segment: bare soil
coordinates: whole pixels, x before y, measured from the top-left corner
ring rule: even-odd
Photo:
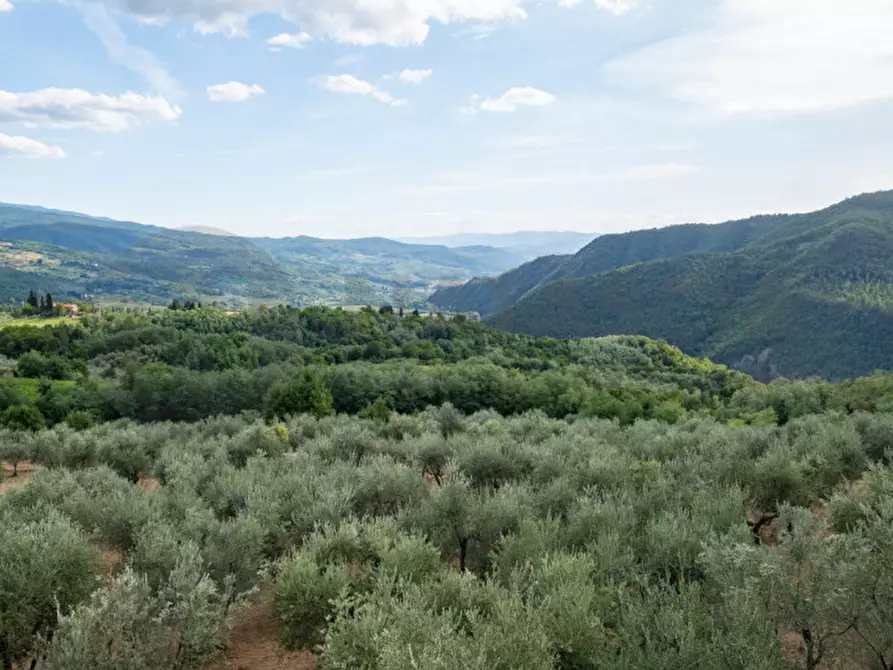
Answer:
[[[208,666],[205,670],[317,670],[317,657],[310,652],[304,651],[287,653],[283,651],[279,644],[279,625],[270,610],[269,603],[266,597],[261,597],[247,609],[237,615],[232,628],[227,637],[224,658]]]
[[[161,485],[160,481],[153,477],[141,477],[138,482],[138,484],[142,489],[146,493],[151,493],[158,489]]]
[[[27,484],[36,468],[30,461],[18,463],[17,476],[13,477],[13,467],[7,463],[3,463],[3,475],[0,479],[0,496],[10,490],[21,487]]]

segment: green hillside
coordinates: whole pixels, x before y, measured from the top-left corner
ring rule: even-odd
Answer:
[[[491,319],[491,324],[504,329],[565,338],[630,333],[662,338],[692,354],[709,356],[715,361],[742,369],[764,379],[776,376],[844,378],[893,368],[893,351],[888,342],[893,329],[893,196],[887,193],[858,197],[817,213],[773,218],[765,233],[730,253],[696,253],[636,264],[588,277],[562,279],[545,284]],[[673,249],[682,228],[664,230],[668,240],[660,247]],[[624,236],[630,249],[643,234],[634,233]],[[716,238],[714,244],[729,245],[734,243]],[[657,231],[648,231],[647,239],[654,239]],[[741,231],[727,224],[726,231]],[[740,235],[735,245],[750,236]]]
[[[566,256],[545,256],[529,262],[497,277],[476,278],[463,285],[441,289],[431,296],[430,302],[440,308],[454,312],[477,312],[481,314],[492,314],[513,304],[522,298],[525,294],[541,285],[544,280],[565,265],[573,257]]]
[[[28,206],[0,205],[0,301],[21,300],[31,289],[65,298],[166,305],[174,297],[186,297],[238,307],[265,302],[300,304],[354,305],[393,302],[407,306],[423,306],[425,296],[437,285],[464,282],[477,275],[499,273],[517,265],[520,257],[511,252],[489,247],[450,248],[401,243],[386,239],[326,240],[307,237],[280,239],[260,238],[254,239],[150,226]]]
[[[485,314],[492,314],[511,305],[533,289],[559,279],[592,276],[637,263],[701,252],[730,252],[744,247],[789,221],[791,217],[780,215],[754,217],[750,219],[719,224],[690,224],[601,236],[572,256],[547,256],[528,263],[499,277],[476,279],[462,287],[453,287],[436,292],[430,299],[433,304],[458,312],[476,311]]]

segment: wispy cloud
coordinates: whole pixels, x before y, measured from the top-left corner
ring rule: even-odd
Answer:
[[[891,67],[893,60],[893,5],[887,0],[848,0],[844,2],[816,2],[812,0],[722,0],[705,26],[619,58],[606,66],[606,71],[618,84],[667,92],[672,98],[728,114],[754,114],[758,115],[808,113],[851,107],[893,98]]]
[[[475,41],[479,41],[488,38],[501,29],[500,26],[492,23],[474,23],[454,33],[458,37],[467,37]]]
[[[25,156],[31,158],[63,158],[67,155],[60,147],[46,144],[23,136],[12,136],[0,133],[0,155],[7,155],[16,154]]]
[[[303,48],[312,40],[312,36],[305,32],[301,32],[296,34],[282,33],[270,38],[265,42],[274,50],[278,50],[284,47],[295,49],[299,49]]]
[[[420,45],[426,41],[433,23],[492,22],[527,18],[523,6],[527,0],[237,0],[218,1],[214,0],[95,0],[116,11],[126,11],[140,19],[156,21],[176,18],[193,21],[196,29],[202,33],[220,33],[231,36],[245,35],[251,18],[264,14],[276,14],[313,35],[327,37],[337,42],[362,46],[382,45],[397,46]]]
[[[231,82],[208,86],[206,90],[209,99],[213,102],[238,102],[245,101],[256,96],[265,94],[265,90],[260,86],[256,84],[245,84],[240,82],[232,81]]]
[[[399,73],[398,78],[405,83],[418,85],[430,78],[433,74],[433,69],[420,69],[416,70],[410,69],[404,69]]]
[[[359,79],[351,75],[345,74],[334,76],[328,76],[322,83],[323,88],[331,92],[356,95],[370,96],[383,103],[395,107],[406,105],[406,100],[396,99],[388,93],[380,90],[370,83]]]
[[[19,121],[30,127],[43,126],[65,129],[83,128],[98,131],[116,132],[126,130],[150,121],[176,121],[181,115],[181,109],[159,96],[145,96],[130,92],[117,96],[90,93],[80,89],[47,88],[27,93],[0,92],[0,121]]]
[[[556,101],[556,97],[547,92],[531,87],[511,88],[499,97],[483,99],[478,95],[472,96],[469,106],[462,109],[463,114],[474,115],[482,111],[498,113],[508,113],[515,112],[520,107],[536,107],[550,105]]]
[[[0,13],[13,11],[14,6],[7,0],[0,0]]]
[[[611,13],[617,15],[623,14],[631,11],[637,8],[639,4],[638,0],[594,0],[594,4],[598,7]],[[581,4],[585,0],[559,0],[559,5],[566,7],[572,7]]]
[[[81,14],[86,27],[98,37],[105,47],[111,59],[144,78],[153,90],[176,100],[183,96],[181,86],[168,72],[164,65],[148,50],[130,44],[122,31],[112,18],[102,3],[75,0],[73,4]]]

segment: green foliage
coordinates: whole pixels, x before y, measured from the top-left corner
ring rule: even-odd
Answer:
[[[385,399],[380,397],[357,414],[359,418],[372,420],[383,423],[387,423],[390,419],[393,413]]]
[[[69,427],[75,430],[86,430],[93,427],[94,423],[93,417],[89,412],[74,410],[69,412],[65,421]]]
[[[40,520],[20,521],[7,515],[0,515],[0,661],[5,669],[11,670],[12,664],[36,653],[35,644],[39,635],[50,635],[56,622],[57,611],[64,614],[89,594],[96,585],[99,565],[97,553],[89,544],[86,536],[62,515],[51,511]]]
[[[325,385],[321,377],[309,372],[304,372],[295,380],[279,382],[271,387],[265,399],[266,412],[269,419],[306,413],[311,414],[317,418],[328,416],[334,413],[332,394]]]
[[[45,420],[38,408],[32,405],[14,405],[9,407],[4,411],[1,419],[3,426],[11,430],[18,431],[36,431],[45,427]]]
[[[128,569],[108,586],[95,592],[90,599],[60,621],[58,631],[47,651],[45,666],[57,670],[149,670],[155,668],[188,669],[200,667],[220,650],[224,608],[220,595],[212,582],[196,571],[199,566],[180,563],[174,568],[167,583],[157,592],[151,588],[147,580]]]
[[[328,619],[335,611],[334,600],[350,582],[347,565],[318,565],[310,555],[299,553],[279,565],[273,611],[283,624],[282,635],[282,644],[287,649],[307,648],[321,641],[321,633]]]

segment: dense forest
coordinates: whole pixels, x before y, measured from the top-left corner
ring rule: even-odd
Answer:
[[[0,458],[8,465],[0,496],[0,666],[74,670],[202,668],[231,658],[229,628],[247,609],[267,607],[282,649],[307,651],[308,667],[379,670],[653,668],[893,668],[893,374],[838,383],[777,380],[769,385],[643,336],[560,341],[497,331],[482,324],[397,311],[274,308],[232,313],[182,302],[176,308],[145,313],[103,312],[56,325],[13,325],[0,330],[0,351],[12,376],[0,381]]]
[[[500,328],[556,337],[577,337],[637,333],[666,340],[691,354],[704,355],[768,381],[776,376],[846,378],[893,367],[893,353],[885,342],[893,327],[893,192],[861,196],[812,214],[761,217],[719,225],[693,225],[601,237],[569,259],[543,258],[496,279],[474,281],[462,287],[439,292],[430,299],[444,309],[494,314],[491,323]]]

